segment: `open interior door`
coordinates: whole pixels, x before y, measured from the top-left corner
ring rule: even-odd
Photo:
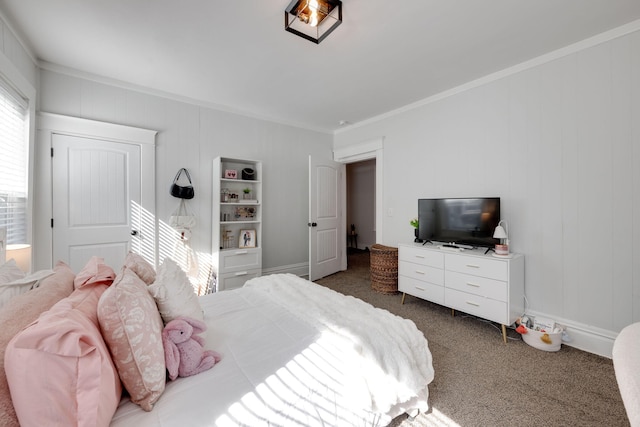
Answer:
[[[343,216],[345,202],[344,198],[345,182],[345,165],[329,160],[316,159],[310,156],[309,163],[309,280],[313,281],[341,270],[346,269],[346,226]]]

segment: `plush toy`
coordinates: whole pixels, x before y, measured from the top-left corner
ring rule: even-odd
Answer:
[[[162,334],[166,366],[171,380],[175,380],[178,376],[183,377],[194,375],[209,369],[221,360],[221,355],[213,350],[204,350],[204,339],[196,334],[203,333],[206,329],[206,324],[198,320],[186,317],[179,317],[166,324]]]

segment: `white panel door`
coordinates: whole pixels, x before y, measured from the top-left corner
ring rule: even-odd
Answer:
[[[105,258],[106,264],[115,268],[120,267],[131,246],[131,240],[140,238],[140,226],[132,218],[132,213],[140,203],[140,146],[136,145],[68,135],[54,134],[52,138],[53,155],[52,168],[53,220],[53,260],[64,260],[77,273],[93,255]]]
[[[345,249],[345,227],[342,212],[343,208],[342,191],[344,187],[345,165],[329,160],[323,160],[315,159],[310,156],[309,161],[309,259],[309,280],[313,281],[339,271],[342,264],[342,255]]]

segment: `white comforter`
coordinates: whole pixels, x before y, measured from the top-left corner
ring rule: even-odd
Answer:
[[[241,289],[201,297],[207,325],[207,347],[222,352],[223,360],[212,369],[200,374],[168,383],[165,392],[151,412],[145,412],[124,398],[112,421],[112,426],[351,426],[358,425],[385,426],[394,417],[409,409],[427,410],[427,386],[433,378],[431,356],[425,338],[412,322],[371,306],[353,297],[347,297],[292,275],[272,275],[251,280]]]

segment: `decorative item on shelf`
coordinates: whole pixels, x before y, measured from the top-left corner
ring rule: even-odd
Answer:
[[[415,237],[414,242],[420,243],[423,240],[419,239],[419,229],[418,231],[419,222],[418,218],[414,218],[410,220],[410,224],[413,228],[414,226],[414,235]]]
[[[225,188],[221,189],[221,202],[223,202],[224,203],[229,201],[229,193],[230,193],[229,189]]]
[[[500,244],[495,244],[495,254],[499,256],[509,256],[509,245],[507,221],[501,219],[495,229],[493,236],[495,238],[500,239]],[[504,223],[504,228],[500,225]]]
[[[224,178],[229,179],[237,179],[237,170],[233,169],[226,169],[225,172]]]
[[[342,23],[342,2],[338,0],[293,0],[288,6],[285,11],[285,30],[317,44],[318,44]]]
[[[170,194],[174,197],[184,199],[192,199],[195,193],[189,173],[186,168],[181,168],[176,175],[171,186],[170,190]],[[183,171],[188,179],[189,184],[185,186],[178,185],[178,181]]]
[[[247,187],[242,190],[244,194],[243,193],[243,198],[244,200],[248,200],[251,199],[251,188]],[[243,177],[244,175],[244,170],[243,172]]]
[[[238,220],[251,220],[255,218],[256,211],[255,208],[251,207],[237,207],[235,210],[235,219]]]
[[[245,180],[255,180],[255,170],[251,168],[243,168],[241,172],[242,179]]]
[[[238,202],[239,198],[237,193],[229,193],[229,202],[236,203],[234,202]]]
[[[228,229],[224,229],[222,235],[223,236],[222,249],[228,249],[232,247],[232,242],[234,238],[233,234],[232,236],[232,231]]]
[[[240,230],[239,245],[240,248],[256,248],[256,231],[253,229]]]

